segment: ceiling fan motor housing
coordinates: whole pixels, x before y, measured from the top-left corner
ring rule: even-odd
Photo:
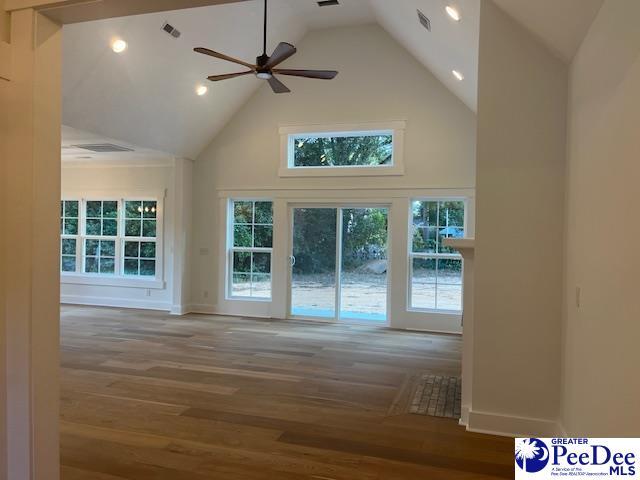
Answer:
[[[264,20],[264,47],[262,55],[256,57],[256,64],[252,65],[243,61],[206,48],[200,47],[193,49],[198,53],[207,55],[241,65],[250,69],[245,71],[236,73],[209,76],[207,80],[214,81],[219,81],[251,74],[255,74],[257,78],[267,80],[272,89],[276,93],[289,93],[290,91],[283,83],[274,76],[276,74],[329,80],[334,78],[339,73],[335,71],[309,70],[282,69],[274,68],[297,52],[294,45],[284,42],[280,42],[272,54],[272,56],[268,56],[266,52],[267,42],[267,0],[264,0],[265,11]]]
[[[265,80],[272,78],[272,73],[270,69],[265,67],[270,57],[265,54],[256,57],[256,64],[257,68],[255,73],[257,78]]]
[[[268,61],[270,57],[264,53],[256,58],[256,64],[260,69],[260,67],[264,67]]]

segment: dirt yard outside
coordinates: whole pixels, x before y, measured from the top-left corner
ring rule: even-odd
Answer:
[[[342,290],[341,305],[343,312],[349,312],[349,316],[361,314],[365,317],[372,315],[385,315],[387,307],[387,274],[379,274],[344,272],[342,278]],[[434,309],[457,310],[461,310],[462,286],[460,273],[443,274],[441,271],[437,285],[434,276],[418,269],[414,274],[412,293],[412,307],[419,309]],[[335,307],[335,275],[327,274],[309,274],[305,275],[296,275],[293,280],[292,291],[292,307],[301,311],[333,311]],[[253,284],[253,295],[270,297],[270,284],[266,282],[258,282]],[[251,286],[247,283],[234,285],[234,296],[249,296]]]

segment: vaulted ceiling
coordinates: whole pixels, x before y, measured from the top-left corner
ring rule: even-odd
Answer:
[[[204,46],[251,62],[262,50],[262,0],[251,0],[244,2],[69,25],[64,28],[63,102],[64,124],[77,130],[66,129],[66,133],[84,131],[94,140],[101,137],[139,146],[145,151],[159,151],[182,157],[196,158],[238,109],[264,83],[252,76],[212,84],[205,80],[208,75],[239,71],[233,64],[192,53],[193,47]],[[316,0],[269,0],[269,51],[282,41],[298,44],[309,30],[377,22],[420,61],[473,111],[476,107],[479,0],[340,0],[339,6],[319,7]],[[501,7],[566,60],[571,59],[603,0],[495,0]],[[115,38],[125,39],[129,47],[123,55],[114,53],[109,46]],[[459,22],[452,21],[443,10],[449,4],[456,6],[463,16]],[[182,32],[177,40],[160,29],[167,21]],[[418,21],[417,9],[431,20],[431,31],[427,31]],[[331,68],[331,65],[298,65],[294,56],[285,65],[292,67]],[[201,97],[194,93],[198,85],[208,85],[209,92]],[[454,68],[465,76],[463,81],[456,80],[451,72]],[[67,149],[66,159],[76,154]],[[71,140],[63,135],[63,143],[70,144]]]
[[[589,28],[602,5],[604,0],[492,0],[501,8],[529,30],[544,44],[565,61],[571,61],[577,51]]]

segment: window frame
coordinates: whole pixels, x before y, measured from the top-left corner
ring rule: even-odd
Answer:
[[[289,126],[281,126],[279,130],[281,141],[281,155],[279,177],[323,177],[404,175],[404,133],[406,126],[406,121],[387,122],[350,124],[333,124]],[[391,134],[393,139],[392,156],[392,161],[390,165],[330,166],[321,167],[315,166],[294,166],[294,137],[302,135],[324,137],[337,136],[380,135],[382,134]]]
[[[90,195],[77,195],[69,194],[62,197],[61,201],[79,201],[79,217],[78,234],[76,244],[76,272],[60,272],[61,284],[112,286],[157,289],[164,289],[166,285],[164,281],[164,249],[163,251],[164,194],[155,193],[127,195],[126,193],[118,194],[108,193],[104,194],[94,193]],[[125,201],[151,201],[156,202],[156,237],[125,237]],[[124,275],[124,250],[126,241],[133,241],[140,242],[153,241],[156,245],[156,267],[155,276],[144,276]],[[117,236],[86,235],[87,203],[92,201],[114,201],[118,203]],[[87,240],[115,241],[115,265],[114,274],[85,273],[85,265],[86,259],[85,252]]]
[[[80,225],[81,205],[81,201],[74,199],[62,199],[61,202],[63,205],[61,218],[60,247],[60,269],[61,275],[66,274],[73,275],[79,273],[79,261],[78,263],[79,247],[81,246],[80,237]],[[64,255],[62,246],[65,240],[71,240],[75,241],[75,266],[73,272],[63,271],[63,257],[69,257],[72,255]],[[65,219],[77,219],[77,230],[75,235],[65,234]],[[66,217],[66,202],[78,202],[78,217]]]
[[[408,262],[407,267],[408,276],[407,301],[407,311],[411,312],[441,314],[462,314],[462,304],[464,292],[464,261],[462,256],[459,252],[451,253],[413,252],[413,245],[414,226],[413,211],[413,202],[462,202],[464,206],[463,238],[467,236],[469,229],[469,199],[465,197],[451,196],[444,196],[442,197],[413,197],[409,198],[409,205],[407,245],[407,258]],[[437,270],[438,260],[460,260],[461,264],[461,310],[437,308],[437,275],[436,278],[436,308],[422,308],[413,306],[413,283],[414,259],[436,260],[436,268]]]
[[[269,303],[273,301],[273,278],[275,231],[274,219],[275,211],[275,202],[273,198],[239,197],[228,198],[227,205],[226,238],[226,266],[225,299],[236,302],[240,301]],[[235,219],[234,204],[237,202],[253,202],[251,203],[267,202],[271,203],[272,208],[272,247],[236,247],[234,244]],[[255,253],[268,253],[270,256],[270,293],[269,297],[243,296],[233,295],[234,257],[234,252]],[[253,223],[255,220],[255,206],[251,225],[268,225]],[[250,278],[254,273],[250,272]],[[252,237],[256,236],[252,233]]]
[[[134,198],[127,196],[122,199],[122,215],[120,221],[120,227],[123,234],[119,236],[120,240],[121,255],[120,262],[121,276],[128,279],[158,279],[158,273],[161,243],[159,240],[161,229],[161,209],[159,200],[151,198]],[[155,243],[155,276],[131,275],[124,274],[126,260],[134,258],[126,256],[126,242],[132,242],[140,244],[137,259],[138,263],[138,271],[141,270],[141,261],[150,259],[141,256],[142,243]],[[143,211],[139,217],[140,223],[140,236],[126,236],[126,227],[127,221],[138,220],[126,216],[126,202],[140,202],[143,208],[145,203],[156,203],[155,219],[147,219],[155,221],[155,237],[150,237],[144,236],[144,223],[145,219]]]
[[[118,241],[118,234],[121,230],[120,220],[121,206],[119,200],[108,198],[91,199],[83,199],[80,203],[80,208],[79,237],[81,246],[80,257],[80,271],[76,273],[84,276],[88,276],[106,278],[118,276],[119,272],[118,263],[119,248]],[[88,217],[87,212],[87,206],[88,202],[97,202],[101,201],[101,215],[100,219],[101,225],[101,234],[104,229],[104,224],[105,218],[103,212],[105,202],[117,202],[117,213],[115,218],[116,222],[116,235],[103,235],[87,234],[86,231]],[[113,258],[114,264],[114,274],[107,274],[90,272],[86,272],[87,255],[86,254],[86,246],[88,241],[109,242],[114,242],[114,257],[109,256],[104,258]],[[88,256],[91,258],[96,258],[100,266],[102,255],[95,256]],[[92,219],[97,217],[90,217]]]

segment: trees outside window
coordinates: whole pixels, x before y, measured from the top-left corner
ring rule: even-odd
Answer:
[[[301,135],[292,137],[294,158],[292,167],[343,167],[366,166],[370,167],[391,165],[393,160],[393,133],[352,135]]]
[[[128,200],[98,199],[78,200],[62,200],[61,205],[61,273],[66,274],[78,273],[94,276],[155,278],[158,271],[158,229],[159,213],[157,200]]]
[[[123,252],[124,257],[123,272],[124,276],[133,276],[152,277],[156,276],[157,240],[157,201],[129,200],[124,200],[124,229]]]
[[[443,240],[450,237],[459,238],[465,235],[465,202],[457,200],[417,200],[412,202],[412,218],[410,259],[410,308],[420,310],[441,310],[458,312],[462,310],[462,259],[459,253],[443,244]]]
[[[259,299],[271,299],[271,274],[273,239],[273,205],[272,201],[232,200],[230,204],[230,216],[229,231],[231,239],[229,253],[231,275],[229,280],[231,297],[241,297]]]
[[[284,177],[327,176],[371,176],[404,175],[403,157],[405,121],[399,121],[371,123],[294,126],[284,126],[280,128],[282,157],[280,164],[279,175]]]
[[[77,260],[79,224],[80,213],[79,212],[79,201],[73,200],[61,201],[61,272],[75,273],[77,270]]]

